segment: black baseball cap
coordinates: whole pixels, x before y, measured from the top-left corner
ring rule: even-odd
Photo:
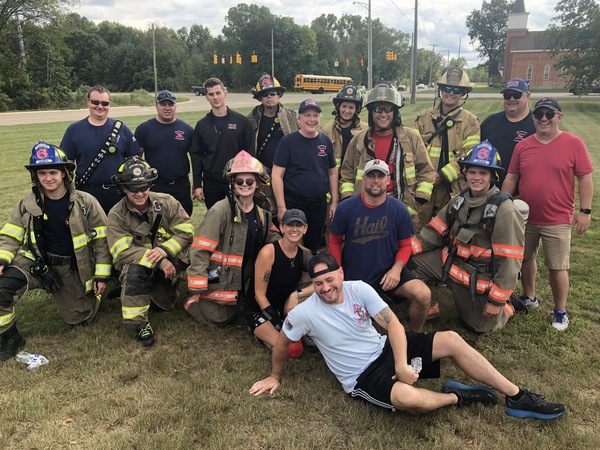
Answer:
[[[555,99],[548,97],[544,97],[538,101],[535,105],[534,112],[539,109],[542,108],[546,108],[551,110],[555,112],[561,112],[561,108],[559,104]]]
[[[299,222],[306,226],[307,220],[305,214],[302,210],[296,209],[287,209],[282,218],[281,223],[287,225],[292,222]]]
[[[301,103],[299,107],[298,112],[300,114],[304,113],[306,110],[310,109],[314,109],[321,113],[322,111],[321,107],[319,105],[315,100],[311,99],[306,99]]]
[[[318,253],[311,258],[308,263],[308,274],[311,279],[316,277],[339,269],[340,267],[337,261],[331,254],[327,253]],[[319,264],[324,264],[328,267],[317,272],[314,271],[315,266]]]
[[[171,91],[167,90],[163,90],[158,92],[156,99],[156,103],[160,103],[162,101],[167,100],[172,102],[176,105],[176,97]]]

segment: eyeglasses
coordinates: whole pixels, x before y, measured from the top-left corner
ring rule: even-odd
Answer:
[[[538,120],[542,120],[545,115],[548,120],[552,120],[555,116],[557,114],[553,111],[545,110],[538,110],[533,112],[534,117]]]
[[[110,101],[104,101],[92,99],[89,99],[90,103],[96,106],[101,105],[104,107],[108,107],[110,105]]]
[[[463,89],[459,88],[460,87],[445,86],[441,89],[446,93],[452,93],[456,95],[460,95],[464,93]]]
[[[378,114],[385,113],[390,113],[394,111],[395,107],[394,105],[378,105],[380,106],[375,106],[372,110],[376,113],[380,113]]]
[[[512,91],[514,92],[507,92],[503,93],[503,96],[504,100],[509,100],[512,98],[516,99],[517,100],[521,98],[523,93],[521,92],[516,92]]]
[[[245,182],[247,186],[251,186],[255,183],[255,179],[253,178],[248,178],[244,179],[240,178],[236,178],[235,180],[235,184],[239,186],[240,186],[244,185],[244,181]]]
[[[145,192],[149,190],[151,186],[149,185],[144,185],[146,186],[137,187],[127,186],[125,189],[130,192],[133,193]]]
[[[272,90],[274,91],[269,91],[263,94],[264,97],[271,96],[277,96],[279,95],[278,91]]]

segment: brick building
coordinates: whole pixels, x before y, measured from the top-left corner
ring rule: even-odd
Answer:
[[[509,13],[506,34],[502,79],[505,83],[512,78],[522,78],[529,81],[531,87],[561,88],[565,86],[567,79],[562,77],[562,69],[553,67],[564,52],[551,56],[546,47],[547,42],[544,38],[544,31],[528,31],[527,26],[529,12],[525,11],[524,0],[516,0],[511,13]]]

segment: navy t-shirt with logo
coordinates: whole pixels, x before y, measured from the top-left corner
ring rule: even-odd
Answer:
[[[285,193],[304,198],[319,198],[329,193],[329,169],[336,167],[333,145],[331,139],[320,131],[315,138],[304,137],[298,130],[283,137],[280,142],[272,164],[285,168],[284,183],[284,189]]]

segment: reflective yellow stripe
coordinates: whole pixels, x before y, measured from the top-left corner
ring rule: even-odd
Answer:
[[[73,237],[73,243],[74,249],[78,249],[83,247],[87,245],[88,239],[87,235],[86,234],[83,234]]]
[[[0,233],[16,239],[20,244],[23,240],[25,231],[24,228],[18,226],[10,223],[6,223],[0,231]]]
[[[149,309],[149,305],[139,307],[128,307],[122,306],[122,315],[123,319],[127,320],[131,320],[139,317],[143,318],[147,318],[148,311]]]
[[[101,264],[97,263],[95,269],[95,276],[101,278],[106,278],[110,277],[111,273],[111,267],[113,267],[109,264]]]
[[[405,170],[405,176],[407,179],[412,178],[416,178],[416,169],[413,165],[412,167],[406,167]]]
[[[431,158],[439,159],[439,158],[441,154],[441,147],[433,146],[432,146],[428,148],[428,152]]]
[[[341,186],[340,193],[348,193],[352,194],[354,190],[354,184],[350,182],[344,182],[346,183],[342,183]]]
[[[179,230],[188,233],[192,234],[194,233],[194,229],[192,224],[190,223],[183,223],[181,224],[175,225],[171,227],[174,230]]]
[[[459,175],[458,173],[452,165],[448,164],[448,165],[444,166],[441,170],[449,182],[452,182],[458,179]]]
[[[147,250],[141,259],[138,264],[148,268],[152,268],[153,263],[148,260],[147,257],[150,250]]]
[[[417,213],[418,212],[409,206],[407,206],[407,208],[409,212],[411,217],[415,216]]]
[[[422,193],[426,194],[430,196],[432,194],[433,188],[433,184],[428,182],[422,182],[418,184],[415,192],[418,193]]]
[[[14,259],[15,255],[12,253],[8,251],[0,249],[0,260],[3,260],[9,263]]]
[[[175,256],[176,255],[182,251],[182,248],[180,244],[174,239],[170,239],[160,245],[168,249],[171,254],[171,255]]]
[[[16,318],[16,315],[14,309],[11,313],[6,315],[0,316],[0,327],[6,326],[13,322]]]
[[[116,260],[119,254],[123,251],[132,246],[133,240],[133,236],[124,236],[116,241],[110,249],[110,252],[114,259]]]
[[[36,259],[32,252],[31,252],[27,250],[22,250],[21,248],[18,253],[31,260],[35,260]]]
[[[467,137],[462,143],[462,148],[465,149],[465,148],[474,146],[479,143],[481,139],[479,135],[474,135]]]
[[[94,228],[94,230],[96,234],[94,237],[94,239],[106,238],[107,232],[107,227],[105,226],[102,226]]]
[[[93,281],[92,279],[85,281],[85,287],[86,293],[91,291],[93,288]]]

